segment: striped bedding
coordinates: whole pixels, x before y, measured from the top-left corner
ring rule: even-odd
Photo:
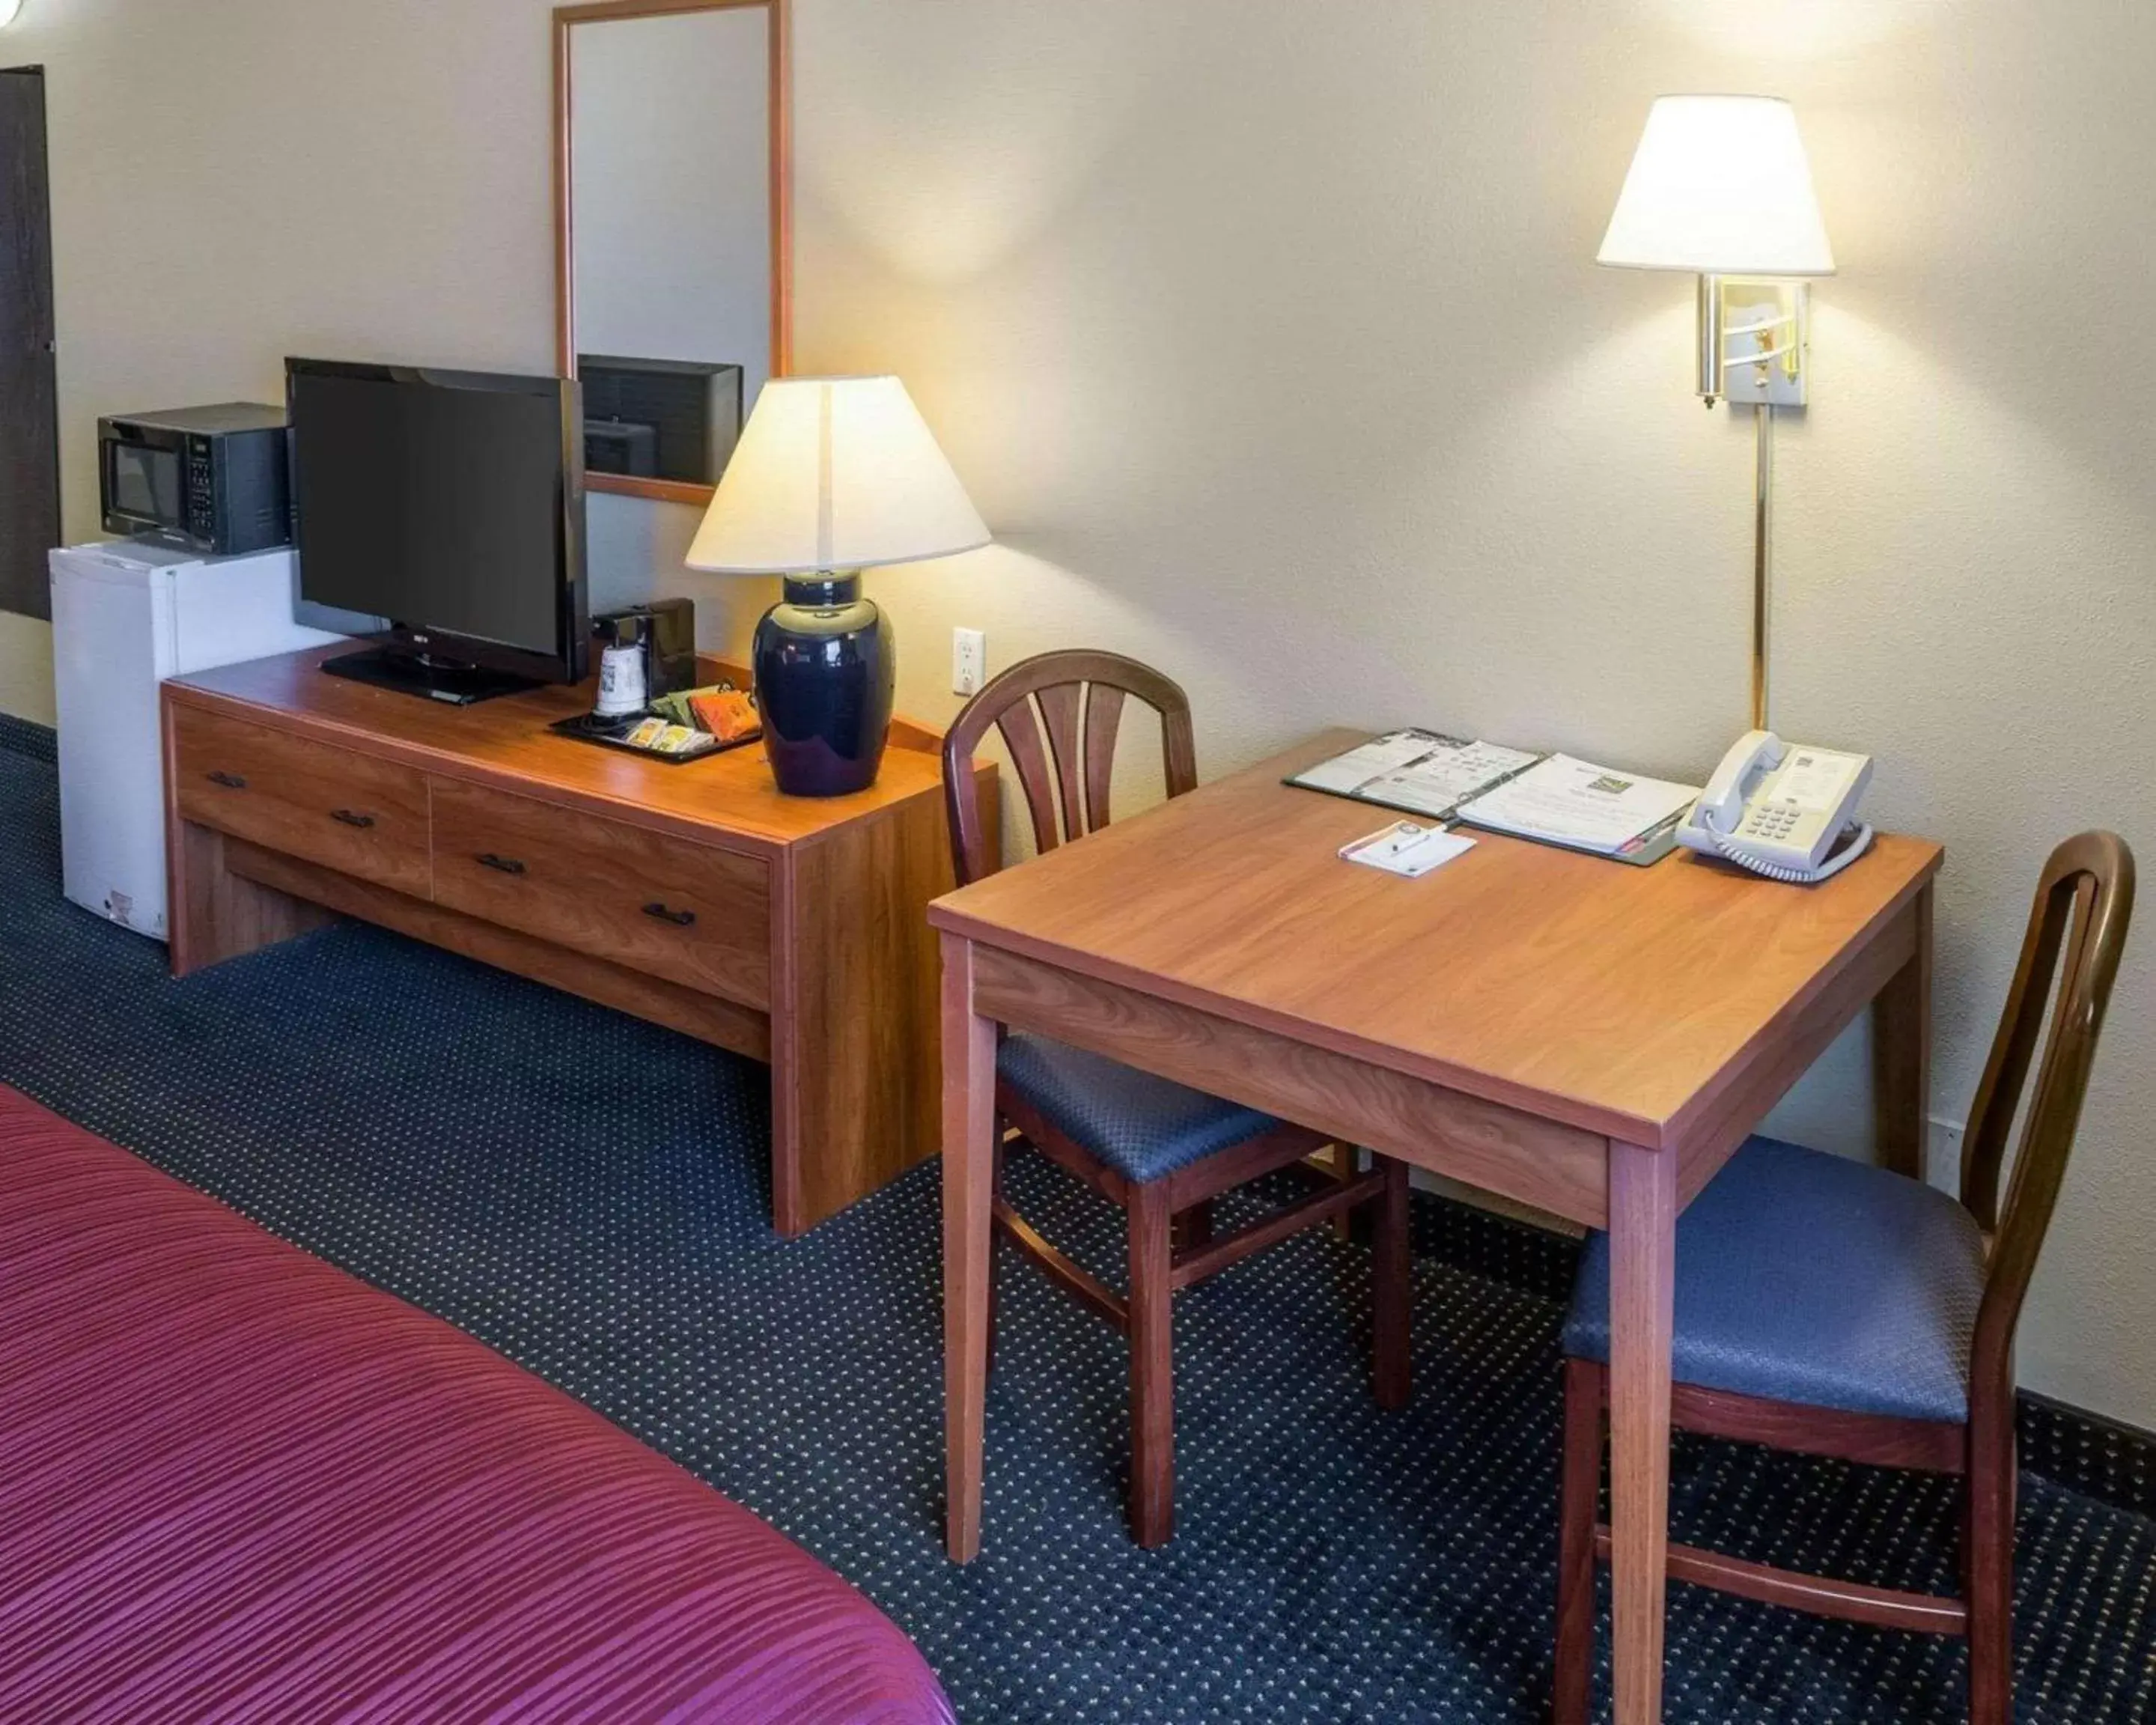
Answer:
[[[952,1720],[948,1702],[914,1647],[869,1602],[781,1535],[589,1411],[448,1326],[302,1253],[129,1156],[0,1087],[0,1719],[52,1721],[703,1721],[901,1725]]]

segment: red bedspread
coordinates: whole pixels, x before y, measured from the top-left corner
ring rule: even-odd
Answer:
[[[126,1154],[0,1088],[0,1720],[497,1720],[947,1722],[950,1707],[911,1644],[861,1595],[776,1532],[578,1404],[448,1326],[308,1256]]]

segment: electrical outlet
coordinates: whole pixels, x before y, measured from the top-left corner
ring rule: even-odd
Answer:
[[[986,680],[986,652],[984,631],[958,627],[953,633],[952,690],[957,696],[969,696],[978,693]]]

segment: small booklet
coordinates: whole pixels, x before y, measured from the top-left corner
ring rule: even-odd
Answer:
[[[1676,823],[1700,794],[1698,788],[1648,778],[1558,755],[1551,756],[1459,809],[1459,819],[1478,827],[1631,861],[1652,861],[1670,849]]]
[[[1450,819],[1465,803],[1537,763],[1543,757],[1524,751],[1414,729],[1393,732],[1289,778],[1285,783],[1440,820]]]

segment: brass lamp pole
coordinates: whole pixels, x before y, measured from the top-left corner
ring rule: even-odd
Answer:
[[[1774,407],[1765,401],[1755,405],[1755,464],[1753,593],[1752,670],[1752,729],[1768,730],[1768,675]]]

